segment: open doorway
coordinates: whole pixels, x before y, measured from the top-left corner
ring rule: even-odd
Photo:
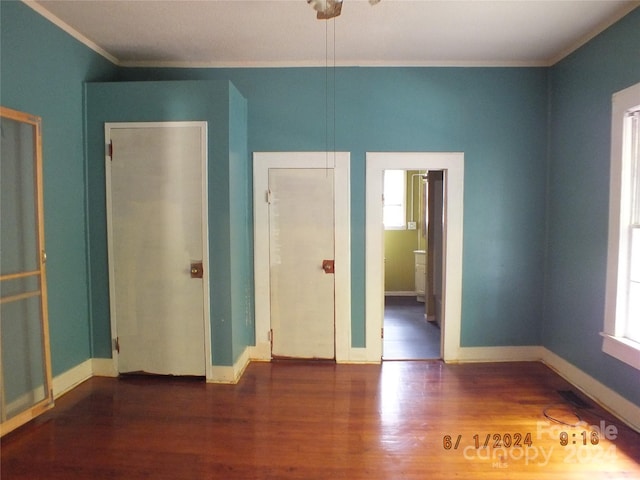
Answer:
[[[443,262],[442,252],[443,238],[443,171],[385,169],[383,175],[383,221],[384,227],[383,242],[384,262],[383,360],[432,360],[441,359],[441,328],[442,318],[441,314]]]
[[[366,209],[365,268],[366,282],[365,286],[366,346],[363,357],[370,361],[380,361],[383,357],[383,325],[385,289],[384,280],[384,248],[383,211],[382,207],[384,171],[391,169],[441,171],[443,178],[443,210],[442,255],[443,259],[441,309],[441,358],[446,362],[455,361],[460,358],[460,338],[462,295],[463,205],[464,191],[464,154],[460,152],[366,152]]]

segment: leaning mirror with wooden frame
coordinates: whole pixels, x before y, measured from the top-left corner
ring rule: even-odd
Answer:
[[[47,313],[47,297],[45,263],[42,170],[41,121],[40,117],[0,107],[0,330],[0,436],[8,433],[53,406],[53,397]]]

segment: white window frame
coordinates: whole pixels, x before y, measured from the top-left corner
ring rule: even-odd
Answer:
[[[398,222],[390,224],[384,223],[384,230],[406,230],[406,212],[407,208],[406,204],[407,190],[407,179],[406,170],[398,169],[389,169],[384,171],[383,180],[383,221],[387,216],[385,211],[389,208],[399,208],[401,212],[401,217],[398,218]],[[400,204],[394,203],[393,204],[389,203],[386,193],[386,173],[390,171],[395,171],[402,172],[402,185],[401,183],[402,192],[400,195]]]
[[[629,113],[640,108],[640,82],[630,87],[614,94],[612,98],[611,165],[608,255],[605,300],[605,313],[602,351],[640,370],[640,343],[625,337],[627,321],[629,271],[630,263],[630,231],[631,215],[633,167],[630,136],[631,124]]]

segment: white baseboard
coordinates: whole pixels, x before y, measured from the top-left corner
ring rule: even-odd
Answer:
[[[611,389],[551,351],[543,347],[542,363],[544,363],[594,401],[607,410],[619,418],[636,431],[640,432],[640,407],[629,401]]]
[[[380,364],[382,361],[381,355],[377,355],[373,358],[371,358],[372,353],[371,349],[363,348],[355,348],[353,347],[348,350],[348,358],[344,359],[336,360],[336,363],[345,364]]]
[[[249,353],[249,357],[251,361],[271,361],[271,342],[261,342],[253,346],[248,346]]]
[[[246,368],[250,362],[250,347],[246,347],[245,349],[233,366],[219,366],[213,365],[211,368],[211,376],[205,380],[209,383],[216,383],[233,384],[237,383]]]
[[[115,367],[113,359],[109,358],[108,359],[100,358],[92,358],[92,370],[94,376],[111,377],[117,377],[119,374]]]
[[[53,378],[53,388],[54,398],[57,398],[66,393],[80,384],[93,376],[92,363],[92,359],[87,359],[87,360],[76,366],[60,374]]]
[[[460,347],[456,353],[454,358],[444,358],[445,362],[450,363],[498,362],[527,361],[540,361],[542,358],[542,352],[545,347],[537,346],[510,346],[506,347]]]

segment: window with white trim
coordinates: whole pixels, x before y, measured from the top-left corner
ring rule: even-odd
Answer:
[[[401,230],[406,228],[406,171],[402,170],[385,170],[383,184],[383,221],[385,230]]]
[[[605,319],[603,335],[603,351],[640,370],[640,83],[612,95],[612,130],[609,234],[607,274],[607,286],[605,304]]]

